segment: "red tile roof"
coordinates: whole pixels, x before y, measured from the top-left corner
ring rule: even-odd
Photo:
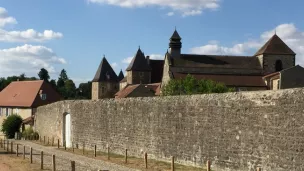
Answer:
[[[124,88],[115,94],[115,98],[125,98],[129,96],[132,92],[137,91],[135,90],[141,86],[145,86],[145,88],[147,88],[151,90],[156,94],[154,95],[159,95],[160,93],[160,83],[156,83],[152,84],[148,84],[144,85],[140,84],[128,85]]]
[[[262,78],[262,76],[250,76],[232,75],[212,75],[194,74],[190,74],[193,76],[197,79],[207,79],[222,83],[228,86],[247,87],[266,87],[266,85]],[[174,78],[177,79],[185,78],[188,74],[182,73],[173,73]]]
[[[51,87],[51,85],[41,80],[36,80],[38,81],[18,81],[10,83],[7,87],[0,92],[0,106],[11,107],[35,107],[39,106],[53,102],[58,101],[61,99],[60,95]],[[43,100],[39,97],[39,93],[41,89],[43,93],[47,92],[47,100]]]

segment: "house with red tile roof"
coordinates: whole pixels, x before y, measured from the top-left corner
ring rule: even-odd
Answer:
[[[26,125],[33,125],[34,119],[35,114],[37,107],[59,101],[62,99],[60,95],[52,86],[52,85],[42,80],[37,80],[35,81],[16,81],[11,83],[4,89],[0,93],[0,125],[2,125],[3,120],[7,118],[10,115],[15,114],[19,115],[24,119],[23,122]]]

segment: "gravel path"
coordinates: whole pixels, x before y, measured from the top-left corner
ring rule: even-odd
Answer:
[[[56,163],[56,171],[70,171],[71,169],[71,161],[75,161],[75,163],[76,171],[96,171],[100,170],[105,171],[140,171],[138,170],[129,168],[115,164],[107,162],[101,160],[97,160],[83,156],[77,155],[70,153],[58,150],[57,151],[55,147],[48,147],[33,143],[28,141],[24,141],[22,140],[18,141],[12,140],[14,144],[13,147],[15,154],[16,152],[17,144],[21,144],[19,146],[19,156],[22,157],[23,151],[23,145],[25,146],[25,150],[26,154],[25,157],[28,158],[30,157],[30,147],[32,147],[33,151],[33,162],[35,163],[39,163],[40,165],[40,157],[41,159],[40,152],[43,151],[44,153],[44,168],[52,169],[52,157],[53,153],[56,157],[55,159]],[[9,145],[9,149],[11,147],[10,143]]]

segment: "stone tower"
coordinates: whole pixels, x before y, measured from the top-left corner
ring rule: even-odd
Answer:
[[[127,69],[126,68],[127,74],[127,84],[147,84],[151,83],[151,68],[148,64],[148,62],[145,57],[144,53],[142,52],[140,48],[139,48],[136,54],[133,58]]]
[[[124,75],[122,71],[123,70],[121,70],[118,76],[118,81],[120,81],[124,79]]]
[[[295,66],[295,58],[296,54],[280,39],[278,35],[275,34],[274,36],[269,39],[261,49],[259,49],[255,56],[258,57],[260,63],[263,70],[263,74],[265,75],[283,70],[284,69],[289,68]]]
[[[178,33],[176,29],[170,39],[169,48],[169,52],[171,56],[171,57],[175,58],[179,58],[181,54],[182,43],[181,42],[181,38]]]
[[[113,98],[115,94],[119,89],[119,83],[118,78],[116,74],[104,56],[103,58],[92,82],[92,100],[95,100],[105,98]]]

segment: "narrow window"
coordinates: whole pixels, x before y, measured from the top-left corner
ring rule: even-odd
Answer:
[[[283,68],[282,61],[281,60],[277,60],[275,64],[275,68],[276,72],[281,71]]]

